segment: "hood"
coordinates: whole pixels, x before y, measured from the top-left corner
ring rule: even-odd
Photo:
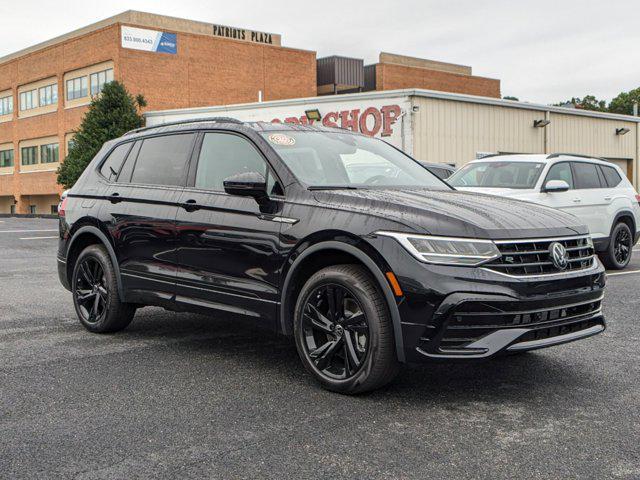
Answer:
[[[506,198],[471,192],[418,189],[360,189],[348,190],[315,191],[314,196],[319,203],[350,212],[359,211],[396,221],[421,233],[444,236],[452,236],[495,239],[506,239],[569,236],[588,233],[588,229],[573,215],[548,207]]]

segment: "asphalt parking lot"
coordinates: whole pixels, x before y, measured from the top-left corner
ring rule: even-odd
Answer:
[[[3,218],[0,227],[0,478],[76,478],[80,479],[187,478],[565,478],[640,478],[640,249],[626,273],[609,277],[604,308],[610,328],[598,337],[548,350],[470,365],[440,364],[406,368],[390,386],[367,396],[347,397],[325,392],[304,372],[291,341],[223,318],[171,313],[153,307],[139,311],[132,325],[122,333],[106,336],[88,334],[76,320],[69,293],[59,285],[56,272],[56,220]]]

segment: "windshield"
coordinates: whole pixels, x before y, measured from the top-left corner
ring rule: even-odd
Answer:
[[[544,164],[533,162],[478,162],[468,164],[449,177],[446,182],[455,187],[511,188],[514,189],[530,189],[534,187],[543,169]]]
[[[339,188],[379,186],[418,186],[434,189],[449,189],[449,187],[411,158],[382,141],[373,138],[338,132],[292,132],[288,131],[262,134],[299,180],[311,187],[322,188],[338,187]]]

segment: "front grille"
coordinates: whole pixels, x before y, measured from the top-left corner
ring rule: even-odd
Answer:
[[[548,336],[561,335],[574,325],[590,319],[601,311],[602,298],[572,304],[543,309],[535,309],[517,310],[522,305],[517,302],[488,302],[472,301],[463,303],[457,307],[451,316],[440,343],[440,350],[448,350],[462,348],[497,330],[512,328],[528,328],[533,329],[532,335],[538,330],[547,332]]]
[[[593,245],[588,236],[583,236],[559,239],[540,239],[530,240],[496,241],[497,246],[501,253],[501,257],[484,265],[484,267],[505,274],[517,276],[540,275],[558,273],[562,271],[575,271],[587,269],[593,265],[594,251]],[[568,254],[568,263],[566,269],[560,270],[552,262],[549,249],[553,242],[558,242],[564,246]]]

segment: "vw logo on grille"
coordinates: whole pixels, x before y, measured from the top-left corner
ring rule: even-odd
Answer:
[[[560,270],[564,270],[567,268],[569,259],[567,250],[561,243],[557,242],[552,242],[549,247],[549,255],[552,262],[555,267]]]

